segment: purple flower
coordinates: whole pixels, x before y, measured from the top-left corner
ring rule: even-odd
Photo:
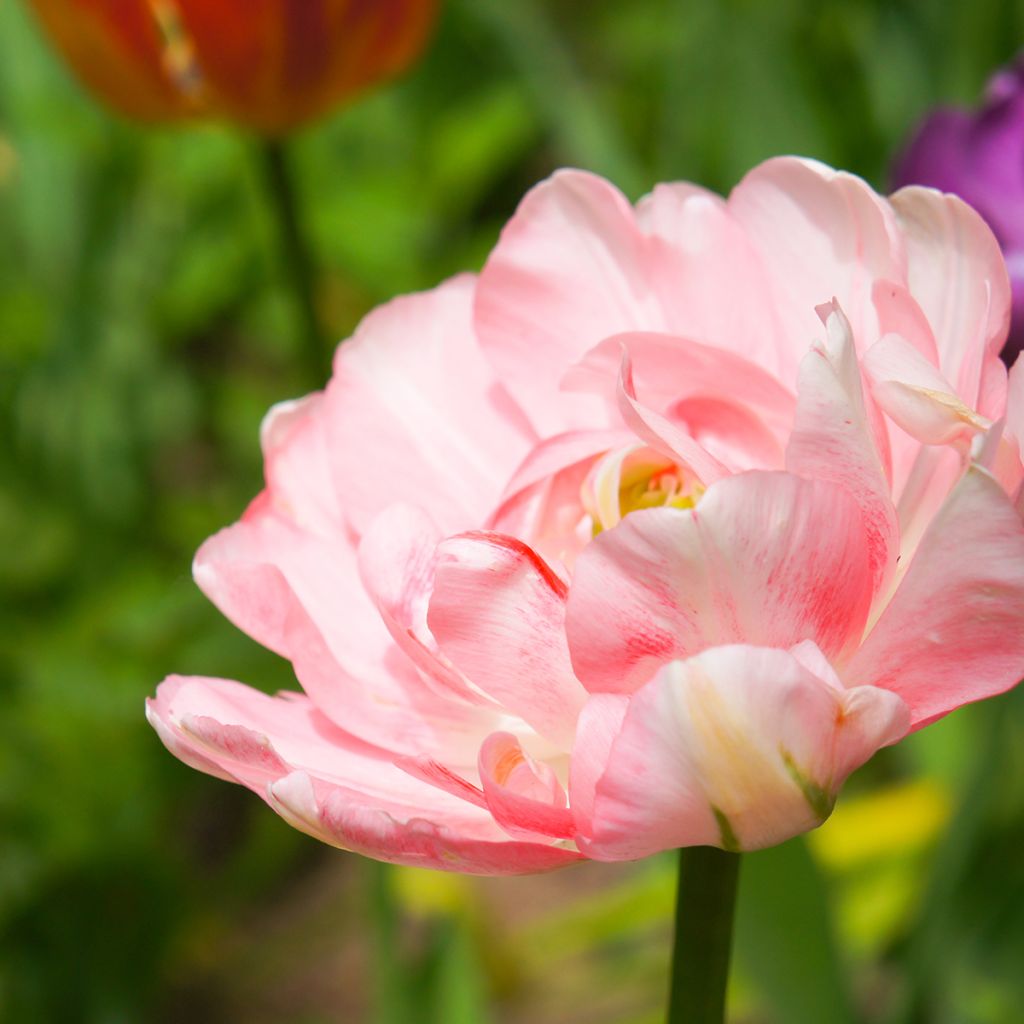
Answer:
[[[1003,249],[1013,288],[1013,310],[1010,334],[1002,356],[1010,364],[1024,346],[1024,54],[1014,64],[996,73],[989,81],[981,108],[973,112],[952,108],[939,108],[926,117],[894,167],[894,187],[919,183],[957,194],[973,206],[988,222]]]

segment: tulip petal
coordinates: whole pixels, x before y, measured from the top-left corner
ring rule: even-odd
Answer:
[[[564,790],[547,763],[535,761],[525,754],[517,738],[507,733],[497,732],[488,737],[480,749],[479,771],[487,804],[496,821],[514,838],[527,839],[546,838],[571,839],[575,833],[575,825]]]
[[[529,547],[512,537],[480,532],[450,538],[441,543],[428,615],[428,624],[442,651],[474,685],[564,749],[570,746],[578,714],[587,696],[572,672],[565,635],[565,585]]]
[[[348,522],[358,534],[365,530],[376,514],[398,501],[424,508],[444,534],[478,526],[496,506],[508,478],[535,441],[520,412],[496,382],[478,350],[470,322],[474,279],[463,275],[429,292],[399,298],[367,315],[352,339],[339,348],[325,410],[334,478]],[[372,438],[372,456],[367,449],[367,438]]]
[[[81,81],[115,109],[129,116],[147,120],[177,120],[188,116],[196,108],[167,68],[166,46],[150,3],[145,0],[97,0],[86,4],[78,0],[32,0],[30,5]]]
[[[215,111],[267,134],[278,135],[328,111],[332,106],[403,70],[422,48],[437,11],[437,0],[376,0],[372,3],[354,3],[350,0],[304,0],[300,3],[282,3],[277,0],[252,0],[211,3],[206,0],[173,0],[197,54]]]
[[[903,251],[894,217],[887,204],[860,179],[809,160],[781,157],[760,163],[735,187],[728,200],[729,209],[760,253],[771,284],[772,298],[766,305],[779,317],[782,337],[788,346],[780,376],[786,380],[819,332],[814,309],[834,296],[850,318],[857,346],[866,346],[877,338],[877,319],[871,297],[875,280],[903,278]]]
[[[210,763],[218,775],[234,779],[257,793],[292,824],[324,841],[392,862],[487,874],[519,873],[555,867],[580,857],[575,851],[547,845],[510,842],[486,810],[408,775],[380,752],[341,731],[300,694],[271,697],[231,681],[171,676],[158,690],[156,698],[147,702],[147,714],[170,749],[195,767]]]
[[[985,471],[975,467],[969,469],[928,528],[895,595],[843,674],[848,683],[881,686],[899,694],[911,709],[914,726],[919,728],[961,705],[1006,691],[1024,675],[1024,524],[997,482]]]
[[[829,815],[836,795],[847,775],[881,747],[899,739],[909,727],[906,706],[891,693],[866,687],[846,691],[818,678],[787,651],[738,645],[712,648],[685,661],[672,663],[630,698],[620,732],[612,744],[607,767],[596,788],[590,834],[578,841],[586,855],[601,860],[634,859],[679,846],[710,845],[732,850],[750,850],[772,845],[818,825]]]
[[[923,444],[940,445],[962,442],[968,444],[974,434],[987,428],[990,423],[963,403],[936,367],[930,363],[909,343],[897,335],[886,335],[868,350],[864,359],[864,366],[872,381],[872,393],[886,414],[901,428]]]
[[[871,597],[871,577],[866,540],[857,506],[842,488],[781,473],[751,472],[727,478],[710,487],[694,510],[655,509],[631,513],[618,527],[597,537],[579,557],[568,603],[567,630],[574,669],[589,691],[633,692],[665,662],[720,644],[742,642],[787,648],[804,640],[813,639],[830,658],[839,658],[860,638]]]
[[[1011,300],[1009,279],[999,246],[987,225],[978,214],[958,198],[925,188],[907,187],[896,193],[891,200],[908,245],[908,278],[910,290],[925,313],[933,329],[939,357],[938,367],[968,407],[976,404],[985,360],[997,358],[1007,335]]]
[[[884,465],[876,443],[881,433],[874,431],[862,388],[861,374],[848,322],[834,302],[821,307],[828,334],[827,344],[810,349],[800,364],[796,423],[786,451],[786,466],[789,471],[811,479],[828,481],[845,488],[860,507],[869,547],[872,576],[875,592],[882,591],[894,570],[898,551],[898,526]]]
[[[610,334],[627,329],[664,327],[663,315],[649,283],[645,238],[636,226],[631,206],[620,192],[598,176],[578,171],[560,171],[527,193],[485,265],[476,291],[475,322],[481,345],[502,380],[544,435],[580,426],[599,427],[609,422],[601,402],[590,395],[565,395],[558,387],[563,375],[585,351]]]

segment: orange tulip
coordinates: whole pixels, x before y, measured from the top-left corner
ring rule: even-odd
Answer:
[[[223,117],[270,136],[283,134],[376,83],[404,70],[420,52],[437,13],[438,0],[30,0],[42,23],[81,81],[106,103],[125,114],[145,120],[174,120],[197,116]]]

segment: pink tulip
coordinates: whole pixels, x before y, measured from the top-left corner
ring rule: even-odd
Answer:
[[[328,843],[388,861],[479,873],[531,872],[586,857],[617,861],[695,843],[747,850],[774,844],[823,822],[847,776],[879,749],[963,704],[1006,691],[1024,672],[1024,369],[999,362],[1011,304],[1006,268],[990,229],[959,199],[914,187],[883,200],[860,179],[791,157],[757,166],[725,200],[689,184],[661,185],[634,208],[607,182],[584,172],[562,171],[528,194],[478,277],[465,276],[373,311],[339,352],[326,391],[272,409],[262,429],[267,485],[239,521],[202,545],[193,567],[198,585],[239,628],[291,661],[303,692],[268,696],[231,681],[172,676],[149,704],[149,718],[170,750],[193,767],[249,787],[290,823]]]

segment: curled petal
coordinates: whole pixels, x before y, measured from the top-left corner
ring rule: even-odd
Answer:
[[[515,838],[534,839],[541,837],[571,839],[576,832],[573,817],[568,808],[566,793],[548,764],[532,760],[523,750],[518,740],[509,734],[498,732],[488,737],[480,749],[479,770],[487,805],[498,823]]]
[[[577,716],[587,695],[572,671],[564,630],[566,586],[530,548],[512,537],[480,532],[453,537],[441,543],[428,617],[429,627],[444,653],[474,685],[535,728],[542,735],[567,748],[571,741]]]
[[[595,792],[590,833],[578,841],[587,856],[608,860],[631,859],[680,846],[709,845],[737,851],[766,847],[817,826],[830,814],[836,794],[847,776],[882,746],[898,741],[908,728],[907,708],[892,693],[867,687],[844,691],[815,676],[787,651],[746,646],[714,647],[686,661],[672,663],[632,696]]]

